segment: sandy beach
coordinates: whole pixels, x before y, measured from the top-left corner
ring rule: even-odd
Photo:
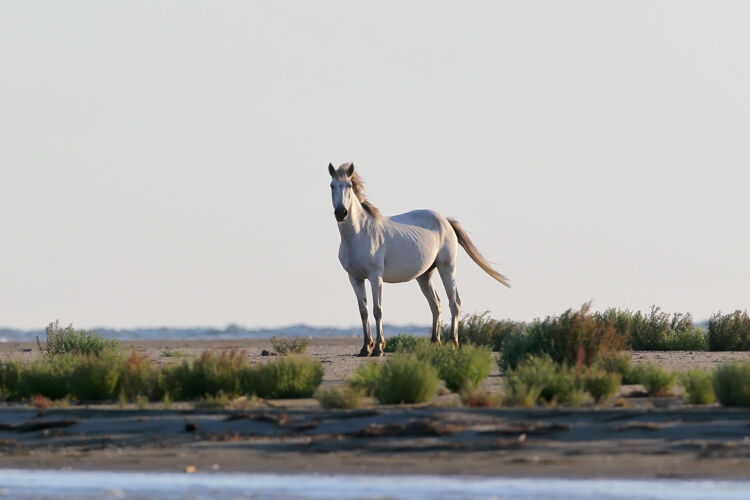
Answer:
[[[364,408],[353,410],[323,410],[314,399],[261,401],[251,408],[240,410],[194,408],[193,403],[175,403],[168,409],[156,401],[144,409],[119,408],[117,404],[80,406],[39,411],[25,404],[7,403],[0,404],[0,467],[178,471],[190,466],[206,471],[426,474],[579,477],[614,477],[747,478],[750,455],[750,410],[686,405],[677,397],[645,398],[641,386],[623,386],[619,397],[608,407],[510,409],[464,408],[456,395],[444,390],[428,405],[382,406],[369,399]],[[198,355],[205,350],[246,350],[252,364],[268,360],[260,352],[271,347],[269,340],[233,341],[162,341],[123,342],[124,348],[137,350],[162,363],[174,363]],[[353,355],[360,349],[360,339],[312,339],[307,353],[324,363],[324,385],[342,383],[364,360]],[[750,352],[634,352],[633,362],[658,362],[671,369],[708,368],[730,360],[750,360]],[[39,355],[35,343],[8,343],[0,345],[0,359],[30,359]],[[483,386],[493,390],[501,385],[502,378],[496,366]]]

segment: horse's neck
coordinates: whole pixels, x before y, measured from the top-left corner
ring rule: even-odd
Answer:
[[[355,201],[352,205],[349,216],[346,222],[338,224],[342,242],[350,245],[354,245],[362,241],[372,241],[374,234],[377,230],[377,223],[373,217],[365,211],[359,202]]]

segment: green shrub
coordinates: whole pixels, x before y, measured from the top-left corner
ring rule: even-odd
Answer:
[[[242,386],[246,385],[244,381],[250,378],[251,367],[246,359],[246,351],[239,351],[223,352],[219,354],[207,351],[203,352],[200,358],[190,361],[186,360],[182,363],[169,366],[164,369],[165,386],[168,391],[178,399],[195,399],[208,396],[215,396],[220,392],[224,392],[227,396],[235,397],[240,394]]]
[[[62,399],[69,394],[68,378],[74,361],[70,356],[57,356],[48,360],[40,359],[34,360],[22,367],[17,394],[19,398],[28,398],[38,394],[50,399]]]
[[[353,387],[347,384],[341,387],[336,387],[322,388],[317,391],[315,395],[316,398],[324,408],[331,409],[348,409],[360,407],[364,395],[364,391]]]
[[[703,369],[694,369],[680,375],[680,381],[685,390],[684,398],[687,403],[694,404],[712,404],[716,399],[713,387],[713,374]]]
[[[118,387],[118,394],[122,393],[127,400],[134,400],[139,396],[144,396],[151,400],[158,400],[163,398],[165,394],[165,382],[163,373],[157,364],[148,359],[147,357],[132,350],[129,357],[122,362],[119,382]]]
[[[548,354],[540,357],[532,356],[524,360],[514,371],[513,376],[521,380],[528,387],[539,387],[539,400],[548,403],[558,403],[576,407],[582,402],[583,394],[578,386],[574,370],[566,365],[556,364]]]
[[[361,364],[353,374],[349,378],[348,383],[352,388],[363,391],[365,395],[373,396],[379,384],[383,367],[385,363],[377,361],[368,361]]]
[[[309,340],[300,338],[284,340],[274,336],[270,340],[273,347],[276,352],[281,355],[296,354],[304,354],[309,346]]]
[[[37,345],[44,356],[47,357],[71,353],[83,355],[99,355],[105,350],[115,350],[119,348],[119,343],[115,340],[109,340],[92,331],[76,330],[70,325],[65,328],[61,328],[57,320],[46,327],[46,340],[43,345],[37,337]]]
[[[410,351],[420,346],[427,345],[429,344],[429,339],[412,335],[400,333],[386,339],[386,343],[384,351],[389,353]]]
[[[419,403],[427,401],[435,395],[438,384],[438,375],[437,370],[430,362],[420,360],[415,357],[402,354],[398,354],[386,362],[382,368],[374,394],[378,401],[384,404]]]
[[[445,345],[435,350],[431,362],[438,370],[439,378],[445,382],[447,388],[455,392],[465,390],[469,391],[475,389],[489,374],[492,364],[491,352],[486,348],[474,346],[470,344],[464,344],[461,348],[455,349],[450,345]]]
[[[0,362],[0,400],[18,399],[19,393],[22,372],[24,367],[19,361],[10,361]]]
[[[590,303],[585,303],[578,312],[570,309],[559,316],[534,321],[522,332],[509,335],[504,342],[500,362],[501,369],[515,368],[522,360],[531,355],[541,356],[548,354],[555,362],[574,366],[594,363],[601,357],[619,351],[623,346],[623,340],[610,322],[600,320],[590,312]]]
[[[738,362],[724,364],[718,367],[714,374],[713,385],[716,397],[723,406],[735,406],[750,407],[750,363],[746,362]]]
[[[737,310],[729,314],[716,313],[710,319],[708,325],[708,341],[709,349],[713,351],[742,350],[750,350],[750,319],[746,311]]]
[[[594,369],[589,371],[584,375],[583,382],[584,389],[592,395],[596,403],[608,400],[617,394],[621,385],[621,375],[618,373],[609,372],[602,370],[598,370]]]
[[[255,367],[252,372],[245,391],[248,393],[252,392],[260,397],[269,399],[284,398],[302,398],[312,396],[317,388],[321,384],[323,376],[323,369],[320,361],[309,357],[290,355]]]
[[[523,328],[523,324],[509,320],[496,320],[489,317],[489,312],[485,312],[481,314],[472,314],[463,316],[459,321],[458,327],[459,343],[461,345],[470,344],[487,347],[494,351],[500,351],[503,341],[507,335],[520,332]],[[450,326],[448,325],[442,329],[441,337],[445,339],[450,337]]]
[[[620,374],[621,383],[629,384],[638,383],[637,381],[633,380],[630,375],[631,371],[631,354],[627,353],[622,353],[624,354],[610,355],[602,358],[593,366],[608,373]]]
[[[691,329],[674,330],[667,338],[665,344],[665,350],[674,351],[703,351],[708,350],[708,340],[706,332],[701,327],[689,328]]]
[[[694,328],[691,313],[677,313],[670,315],[654,305],[647,316],[638,311],[632,318],[630,329],[630,343],[633,350],[669,350],[670,344],[676,347],[686,340],[698,338],[690,333]],[[674,340],[670,340],[674,337],[678,337]]]
[[[504,380],[504,393],[503,406],[520,407],[533,407],[539,399],[542,388],[525,378],[518,375],[514,370],[509,371]]]
[[[119,353],[110,350],[102,352],[99,356],[93,355],[81,356],[77,355],[71,359],[72,370],[66,374],[69,384],[69,393],[76,399],[83,401],[99,401],[115,399],[117,384],[121,370],[121,366]]]
[[[635,319],[636,313],[626,309],[608,308],[603,312],[595,314],[596,320],[602,322],[611,324],[615,329],[618,335],[626,345],[630,343],[630,333]]]
[[[640,364],[633,368],[631,372],[633,379],[644,386],[649,395],[668,395],[675,383],[677,378],[675,373],[657,364]]]

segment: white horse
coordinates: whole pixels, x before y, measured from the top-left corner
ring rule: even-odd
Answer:
[[[385,344],[382,326],[382,283],[398,283],[416,279],[430,306],[432,313],[431,341],[440,344],[439,320],[440,314],[440,300],[432,283],[433,271],[438,270],[448,297],[451,313],[451,333],[454,346],[458,348],[458,319],[461,303],[455,281],[457,244],[461,245],[476,264],[502,284],[509,287],[507,278],[495,270],[479,252],[457,221],[430,210],[418,210],[385,218],[364,196],[363,183],[352,163],[344,163],[337,169],[329,163],[328,170],[332,179],[330,187],[335,216],[341,237],[339,260],[348,274],[358,302],[364,334],[364,344],[359,356],[382,356]],[[373,343],[366,302],[365,279],[370,280],[377,337]]]

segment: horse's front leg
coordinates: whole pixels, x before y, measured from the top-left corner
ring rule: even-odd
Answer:
[[[368,356],[373,349],[374,343],[368,318],[367,301],[364,279],[359,279],[349,275],[350,281],[354,290],[357,300],[363,328],[364,339],[364,343],[359,355],[360,357]]]
[[[384,356],[385,341],[383,332],[382,317],[382,292],[383,284],[382,275],[371,275],[369,278],[371,284],[373,301],[373,313],[376,324],[376,333],[375,348],[372,352],[372,356]]]

